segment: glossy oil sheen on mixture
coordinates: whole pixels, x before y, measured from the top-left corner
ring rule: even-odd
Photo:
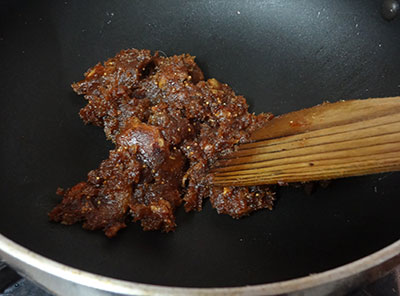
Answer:
[[[174,211],[183,204],[186,211],[201,210],[204,198],[209,198],[216,211],[238,218],[260,209],[272,209],[274,194],[268,186],[238,187],[222,187],[212,186],[207,176],[208,169],[218,158],[232,150],[236,144],[246,142],[253,131],[272,118],[271,114],[250,115],[245,97],[236,95],[229,86],[214,79],[205,80],[202,71],[194,61],[194,57],[186,54],[164,58],[147,50],[124,50],[102,64],[98,64],[85,73],[85,79],[72,85],[75,92],[85,97],[87,104],[79,113],[84,122],[103,127],[107,138],[114,143],[115,147],[97,169],[90,171],[87,179],[66,190],[58,189],[57,193],[62,196],[62,201],[49,214],[51,220],[67,224],[83,222],[83,228],[93,230],[102,229],[108,237],[115,236],[120,229],[126,227],[128,220],[139,221],[144,230],[172,231],[176,227]]]

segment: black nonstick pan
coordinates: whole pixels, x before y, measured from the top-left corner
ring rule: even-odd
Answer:
[[[279,114],[315,105],[325,101],[400,95],[400,19],[386,20],[381,15],[382,0],[331,1],[310,0],[230,1],[19,1],[0,1],[0,50],[1,56],[0,79],[0,140],[0,226],[1,256],[12,263],[20,259],[17,268],[35,278],[35,273],[28,273],[29,258],[37,254],[66,265],[64,272],[71,272],[70,267],[99,275],[135,283],[197,288],[242,287],[249,285],[261,285],[268,290],[241,289],[242,293],[270,293],[268,284],[306,277],[339,267],[363,258],[374,266],[393,257],[399,262],[400,244],[400,173],[392,173],[345,179],[333,181],[327,188],[317,187],[311,196],[301,188],[281,187],[274,211],[260,211],[240,220],[219,214],[206,201],[203,212],[185,213],[181,208],[177,215],[177,230],[173,233],[145,232],[136,224],[131,224],[111,240],[99,232],[85,231],[78,225],[68,227],[49,222],[47,214],[60,200],[55,193],[57,187],[67,188],[86,178],[87,173],[105,159],[112,144],[106,141],[101,128],[84,125],[77,114],[85,101],[71,90],[70,84],[81,79],[88,68],[113,56],[122,49],[132,48],[160,50],[168,55],[190,53],[196,57],[207,78],[215,77],[246,97],[252,111]],[[29,257],[18,258],[21,250],[7,239],[32,251],[24,254]],[[369,257],[390,245],[385,257]],[[86,278],[82,276],[81,285],[93,285]],[[317,285],[327,282],[316,279],[310,284]],[[300,285],[287,292],[304,288]],[[78,272],[73,282],[80,281]],[[136,286],[151,290],[152,286]],[[48,273],[57,272],[49,267]]]

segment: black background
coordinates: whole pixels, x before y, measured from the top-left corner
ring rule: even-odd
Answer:
[[[121,49],[134,47],[161,50],[167,54],[189,53],[196,56],[207,77],[214,77],[231,85],[237,93],[246,95],[253,111],[280,114],[326,101],[400,95],[400,21],[387,22],[380,15],[380,1],[366,0],[351,1],[287,0],[263,1],[0,1],[1,100],[0,115],[0,232],[18,243],[52,259],[88,271],[121,279],[155,284],[200,287],[215,287],[265,283],[288,279],[326,270],[365,256],[384,247],[400,238],[399,207],[399,173],[394,173],[338,180],[326,189],[319,188],[313,195],[307,196],[301,189],[285,188],[279,190],[279,197],[274,211],[262,211],[240,220],[217,214],[206,201],[203,212],[185,214],[182,209],[178,213],[176,233],[143,232],[138,224],[131,224],[114,239],[108,239],[100,232],[86,232],[77,225],[67,227],[49,222],[46,214],[60,199],[54,194],[57,187],[68,187],[86,178],[87,171],[96,167],[112,147],[99,127],[84,126],[77,113],[85,101],[73,93],[69,85],[78,80],[89,67],[112,56]]]

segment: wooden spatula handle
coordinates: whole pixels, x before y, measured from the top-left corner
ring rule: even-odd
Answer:
[[[218,162],[213,172],[213,182],[217,185],[239,185],[243,186],[267,184],[272,184],[282,182],[300,182],[329,179],[391,171],[400,170],[400,97],[389,98],[346,101],[330,104],[329,103],[287,114],[272,120],[264,127],[253,134],[254,142],[241,145],[237,151]]]

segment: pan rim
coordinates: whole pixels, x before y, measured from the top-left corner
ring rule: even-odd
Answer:
[[[9,256],[8,257],[37,269],[43,272],[64,280],[98,290],[129,295],[189,295],[229,295],[236,294],[256,295],[260,294],[269,295],[294,292],[307,289],[342,280],[368,270],[400,256],[400,239],[393,243],[369,255],[344,265],[319,273],[313,274],[303,277],[272,283],[233,287],[204,288],[163,286],[140,283],[117,279],[77,269],[45,257],[34,252],[22,246],[0,234],[0,258]],[[24,268],[18,268],[23,274]]]

